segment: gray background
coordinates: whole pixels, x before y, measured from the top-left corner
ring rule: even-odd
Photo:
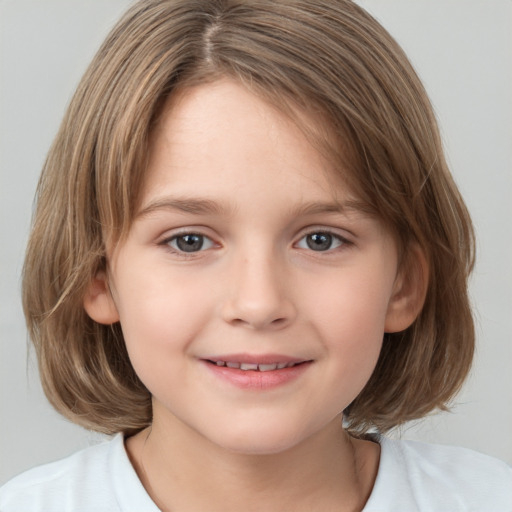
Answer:
[[[511,225],[512,213],[512,1],[506,0],[360,0],[390,31],[404,47],[424,81],[440,119],[449,162],[474,218],[478,236],[478,264],[472,282],[472,296],[477,311],[478,351],[473,372],[463,392],[457,397],[453,413],[439,414],[401,431],[402,437],[468,446],[512,462],[512,231]],[[56,459],[98,440],[100,436],[85,431],[60,418],[48,405],[40,389],[33,353],[27,354],[27,342],[20,304],[19,281],[24,249],[29,226],[32,200],[39,171],[66,105],[85,67],[110,27],[130,2],[124,0],[0,0],[0,484],[17,473],[36,464]]]

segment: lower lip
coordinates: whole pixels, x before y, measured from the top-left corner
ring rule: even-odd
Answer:
[[[266,390],[283,386],[299,378],[310,366],[312,362],[305,362],[292,367],[267,371],[241,370],[224,366],[220,366],[204,361],[204,363],[207,367],[215,376],[228,382],[235,386],[243,389]]]

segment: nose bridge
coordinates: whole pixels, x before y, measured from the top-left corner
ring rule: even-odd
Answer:
[[[254,328],[258,328],[283,326],[292,320],[294,313],[293,301],[288,292],[287,279],[289,278],[286,266],[273,246],[268,243],[251,243],[235,253],[231,262],[229,295],[224,306],[224,317],[226,321],[245,325]]]

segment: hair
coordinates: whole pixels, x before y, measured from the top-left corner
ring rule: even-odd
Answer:
[[[151,396],[131,366],[119,324],[108,326],[97,324],[84,312],[83,301],[92,277],[107,266],[106,248],[126,235],[134,217],[144,181],[150,137],[167,100],[180,90],[227,76],[291,115],[326,153],[357,194],[395,233],[405,261],[413,246],[420,247],[430,268],[425,303],[415,322],[402,333],[385,333],[379,361],[367,385],[344,413],[354,436],[375,428],[382,432],[447,406],[469,372],[474,350],[474,328],[466,283],[474,262],[474,235],[469,215],[448,169],[433,111],[423,86],[400,47],[379,23],[351,0],[142,0],[133,5],[110,33],[87,70],[69,106],[46,161],[38,186],[33,225],[24,267],[23,302],[29,333],[36,349],[43,388],[54,408],[73,421],[95,431],[131,435],[152,422]],[[322,138],[315,126],[306,126],[301,113],[313,113],[329,136]]]

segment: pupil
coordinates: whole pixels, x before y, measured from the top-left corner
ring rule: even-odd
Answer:
[[[317,251],[323,251],[327,250],[331,247],[332,243],[332,235],[325,233],[315,233],[307,237],[307,244],[310,249]]]
[[[176,239],[176,243],[179,249],[184,252],[193,252],[198,251],[202,248],[203,244],[203,237],[200,235],[190,234],[192,235],[185,235],[181,236]]]

